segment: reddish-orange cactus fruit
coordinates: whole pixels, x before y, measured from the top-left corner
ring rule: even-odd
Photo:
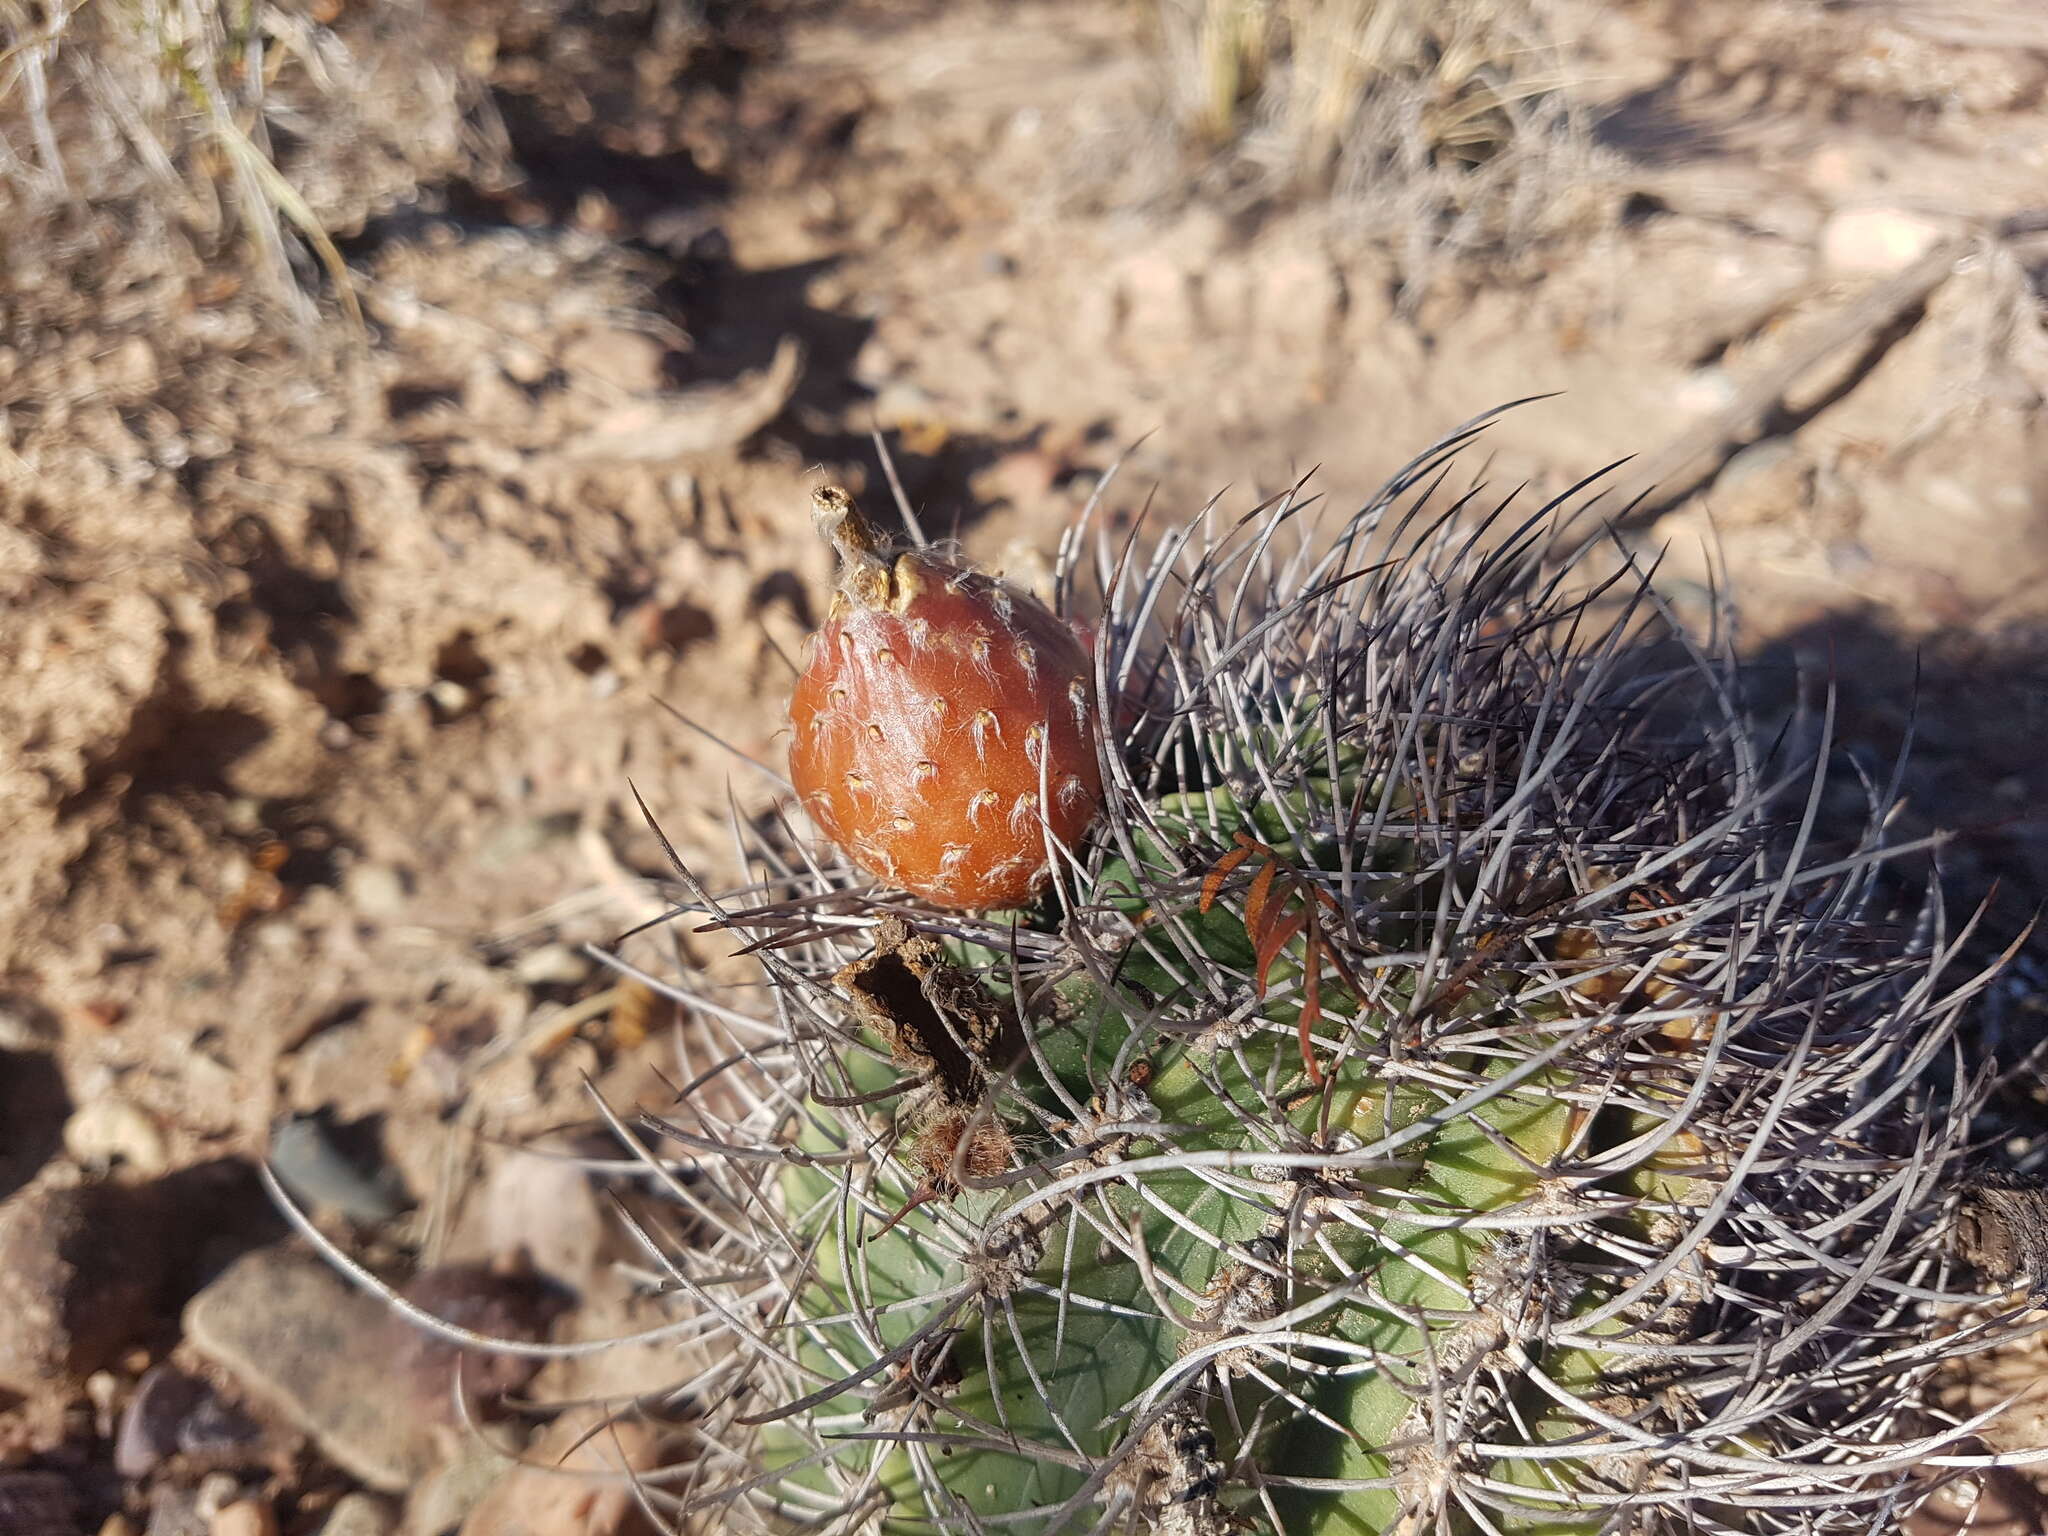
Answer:
[[[792,699],[792,783],[814,821],[861,868],[936,904],[963,910],[1021,906],[1039,890],[1050,873],[1047,835],[1071,848],[1086,831],[1101,802],[1088,652],[1068,625],[1028,595],[925,551],[889,554],[844,490],[825,488],[814,493],[813,517],[841,555],[840,581],[827,622],[817,635]]]

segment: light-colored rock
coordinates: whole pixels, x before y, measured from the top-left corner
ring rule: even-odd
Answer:
[[[404,914],[410,899],[406,874],[398,869],[382,863],[360,863],[349,869],[344,882],[344,894],[351,906],[366,917],[382,921],[395,920]]]
[[[1672,404],[1686,416],[1705,416],[1731,405],[1738,392],[1737,384],[1726,368],[1716,365],[1709,365],[1688,372],[1677,381],[1672,391]]]
[[[230,1505],[241,1502],[242,1486],[235,1477],[225,1472],[217,1471],[202,1476],[195,1494],[195,1509],[202,1522],[209,1526],[209,1536],[217,1536],[210,1528],[217,1515]]]
[[[105,1171],[119,1164],[145,1178],[162,1174],[169,1164],[164,1132],[144,1110],[122,1099],[109,1096],[93,1100],[72,1113],[63,1129],[63,1143],[67,1154],[90,1171]]]
[[[479,692],[451,679],[436,680],[428,689],[428,696],[446,720],[458,719],[469,713],[482,700]]]
[[[1034,508],[1050,494],[1063,467],[1057,457],[1041,448],[1025,448],[1003,455],[979,478],[993,495]]]
[[[1832,215],[1823,226],[1820,237],[1822,262],[1831,272],[1847,276],[1882,276],[1902,271],[1925,253],[1948,232],[1939,220],[1901,208],[1880,206],[1843,209]]]
[[[581,1289],[575,1313],[556,1330],[556,1340],[609,1340],[608,1348],[551,1360],[527,1390],[535,1400],[565,1402],[619,1402],[662,1395],[711,1369],[735,1348],[729,1338],[682,1340],[670,1338],[628,1340],[674,1321],[673,1301],[636,1290],[622,1266],[612,1265],[593,1274]]]
[[[592,970],[592,962],[577,950],[562,942],[543,945],[520,956],[513,966],[514,975],[524,984],[530,986],[553,985],[573,985],[584,980]]]
[[[0,1003],[0,1050],[24,1052],[47,1050],[57,1042],[61,1033],[54,1015],[21,999],[11,999]]]
[[[434,1431],[415,1417],[409,1393],[390,1377],[385,1310],[376,1300],[348,1285],[316,1257],[274,1247],[246,1255],[191,1301],[182,1319],[186,1337],[200,1352],[226,1369],[244,1390],[305,1431],[335,1463],[373,1489],[392,1492],[407,1491],[429,1471],[436,1460]]]
[[[278,1536],[278,1521],[270,1504],[259,1500],[241,1500],[222,1507],[212,1518],[208,1536]]]
[[[318,1536],[391,1536],[396,1524],[395,1515],[387,1504],[373,1496],[359,1493],[345,1496],[335,1506],[319,1529]]]

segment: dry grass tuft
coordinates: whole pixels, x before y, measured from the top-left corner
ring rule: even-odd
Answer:
[[[1340,214],[1370,234],[1398,237],[1412,272],[1444,249],[1519,248],[1567,223],[1582,223],[1598,181],[1590,124],[1569,91],[1570,70],[1545,0],[1155,0],[1156,33],[1167,73],[1166,107],[1184,143],[1209,159],[1212,175],[1245,199],[1326,195]]]
[[[16,217],[50,233],[59,262],[82,237],[160,242],[167,266],[188,255],[220,277],[223,264],[254,281],[301,321],[312,317],[306,291],[319,265],[343,308],[353,314],[355,301],[335,239],[416,192],[421,183],[455,174],[490,145],[478,138],[472,90],[440,25],[416,2],[339,15],[332,3],[243,0],[0,0],[0,183]]]

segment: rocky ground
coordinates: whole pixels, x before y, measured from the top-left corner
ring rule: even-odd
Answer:
[[[1628,455],[1603,506],[1690,613],[1728,587],[1767,708],[1838,681],[1843,741],[1877,764],[1913,735],[1906,822],[1956,830],[1941,872],[2003,940],[2048,892],[2048,335],[2048,30],[2030,6],[1732,0],[1548,5],[1561,125],[1492,203],[1447,213],[1397,177],[1303,193],[1164,131],[1163,50],[1141,6],[1029,3],[473,4],[444,0],[407,21],[347,3],[305,13],[306,58],[355,61],[343,107],[312,97],[276,155],[334,239],[352,299],[309,257],[289,303],[207,216],[147,180],[12,185],[36,233],[6,242],[0,281],[0,1279],[22,1302],[0,1308],[0,1530],[37,1535],[611,1535],[646,1519],[627,1488],[507,1464],[658,1467],[688,1440],[686,1412],[604,1430],[582,1409],[538,1429],[491,1404],[656,1393],[688,1372],[675,1346],[467,1359],[481,1437],[456,1408],[457,1352],[408,1328],[286,1232],[254,1169],[264,1150],[331,1239],[427,1310],[482,1333],[570,1344],[659,1325],[614,1189],[544,1154],[587,1150],[605,1103],[652,1107],[703,1046],[656,996],[582,952],[661,912],[664,862],[633,793],[709,883],[738,878],[729,824],[779,812],[780,700],[829,573],[805,512],[819,469],[879,494],[878,432],[925,523],[1028,582],[1102,471],[1120,463],[1111,511],[1250,503],[1308,470],[1342,503],[1463,419],[1529,395],[1488,434],[1488,481],[1542,497]],[[745,984],[712,939],[670,926],[625,953],[713,988]],[[1952,1511],[1981,1531],[2037,1529],[2030,1486],[2015,1479]]]

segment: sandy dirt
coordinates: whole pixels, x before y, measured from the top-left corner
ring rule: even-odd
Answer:
[[[1538,206],[1445,247],[1411,238],[1372,196],[1228,196],[1156,127],[1159,60],[1136,7],[1084,4],[776,4],[697,28],[672,5],[442,4],[432,34],[471,83],[451,127],[316,171],[365,322],[355,333],[328,288],[309,329],[254,283],[138,226],[130,197],[8,246],[0,297],[0,1068],[25,1084],[0,1190],[83,1178],[128,1183],[261,1150],[280,1117],[318,1112],[366,1130],[408,1213],[353,1235],[386,1260],[486,1258],[548,1223],[492,1213],[493,1144],[592,1123],[586,1078],[619,1103],[655,1102],[669,1018],[577,951],[661,912],[663,860],[634,795],[708,884],[738,878],[730,821],[778,815],[789,663],[820,611],[830,566],[806,519],[808,487],[830,474],[879,499],[878,430],[925,525],[1027,581],[1112,462],[1114,512],[1251,503],[1308,471],[1341,504],[1454,425],[1506,400],[1542,394],[1489,433],[1488,483],[1540,498],[1630,455],[1607,508],[1683,604],[1727,586],[1766,702],[1840,680],[1842,739],[1878,765],[1912,732],[1908,822],[1957,829],[1943,872],[2009,938],[2048,889],[2048,334],[2048,37],[2023,8],[1829,7],[1785,0],[1552,6],[1584,128]],[[68,1454],[93,1524],[123,1506],[141,1530],[159,1494],[108,1475],[85,1372],[0,1391],[0,1444],[14,1463]],[[290,1530],[310,1530],[344,1480],[310,1453],[262,1483]],[[112,1401],[179,1340],[177,1288],[99,1370]],[[716,941],[672,928],[627,953],[728,978]],[[556,1236],[554,1264],[587,1289],[612,1250]],[[418,45],[343,13],[333,25],[363,55]]]

